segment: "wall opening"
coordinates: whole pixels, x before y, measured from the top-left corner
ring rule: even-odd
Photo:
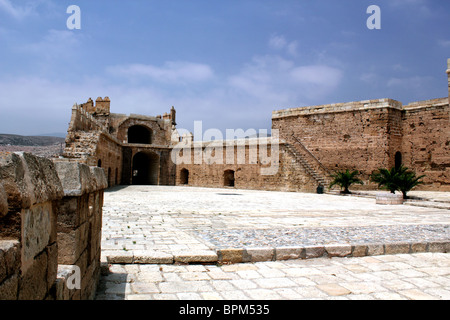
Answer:
[[[402,156],[401,152],[396,152],[395,157],[395,168],[398,169],[401,167],[402,163]]]
[[[229,187],[234,187],[235,185],[235,172],[232,170],[226,170],[224,173],[224,186]]]
[[[101,168],[102,167],[102,163],[101,159],[99,159],[97,165],[97,167]]]
[[[159,174],[160,168],[160,161],[159,156],[153,153],[147,153],[141,152],[136,154],[133,158],[132,173],[132,185],[158,185]]]
[[[131,126],[128,130],[128,143],[145,144],[151,144],[152,142],[152,131],[148,128],[144,126],[138,125],[134,125],[136,126]]]
[[[180,184],[184,185],[188,185],[189,183],[189,171],[186,169],[182,169],[180,172]]]
[[[108,183],[108,187],[111,187],[112,186],[111,173],[111,168],[108,168],[108,178],[107,176]]]

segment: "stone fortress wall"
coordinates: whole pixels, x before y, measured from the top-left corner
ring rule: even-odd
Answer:
[[[0,300],[50,299],[63,300],[90,299],[94,297],[101,270],[100,258],[103,197],[104,189],[119,184],[189,185],[212,187],[232,187],[254,189],[315,192],[320,185],[326,187],[329,173],[336,169],[360,169],[365,180],[373,170],[402,163],[422,174],[426,174],[424,189],[450,192],[450,132],[449,128],[450,80],[450,58],[447,71],[449,90],[449,97],[412,103],[405,106],[396,100],[382,99],[275,111],[272,115],[273,129],[279,129],[279,137],[216,141],[195,142],[192,135],[179,136],[176,127],[176,112],[174,108],[162,116],[151,117],[136,115],[110,114],[110,98],[98,98],[95,104],[90,98],[85,104],[73,106],[63,158],[49,160],[24,153],[0,153]],[[184,163],[173,162],[174,153],[189,160]],[[277,169],[267,174],[262,174],[271,168]]]
[[[272,129],[279,129],[279,139],[269,138],[254,138],[243,141],[204,141],[199,146],[192,135],[180,137],[176,129],[176,113],[174,107],[162,116],[125,115],[110,113],[110,98],[97,98],[95,106],[91,98],[83,105],[74,107],[66,141],[65,157],[104,168],[108,178],[109,186],[136,184],[182,185],[209,187],[233,186],[239,188],[273,190],[315,192],[319,186],[327,188],[332,171],[343,169],[359,170],[365,183],[360,189],[376,189],[376,185],[369,182],[370,173],[380,168],[403,164],[419,174],[425,174],[424,185],[418,188],[426,190],[450,191],[450,179],[449,97],[406,104],[390,99],[381,99],[279,110],[272,113]],[[268,163],[251,157],[251,150],[273,149],[275,145],[279,156],[276,166],[279,170],[270,175],[261,174]],[[191,154],[191,161],[173,162],[172,151],[178,153],[183,148]],[[234,147],[234,157],[245,152],[245,162],[226,162],[231,143]],[[223,161],[207,161],[212,157]],[[204,160],[197,161],[200,152]],[[450,71],[447,70],[448,80],[450,85]]]

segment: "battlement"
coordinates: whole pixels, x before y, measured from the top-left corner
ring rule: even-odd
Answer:
[[[101,97],[98,97],[95,102],[95,106],[93,101],[90,97],[87,102],[83,104],[82,105],[87,112],[93,114],[99,114],[106,115],[110,114],[110,101],[109,97],[105,97],[103,100]]]

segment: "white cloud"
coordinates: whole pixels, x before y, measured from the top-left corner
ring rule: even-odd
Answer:
[[[20,20],[28,16],[32,13],[32,7],[28,5],[24,7],[16,6],[12,4],[10,0],[0,0],[0,10],[2,10],[14,18]]]
[[[394,77],[389,79],[387,82],[387,86],[390,87],[399,87],[418,90],[423,90],[428,87],[433,80],[433,78],[429,76],[412,76],[414,77],[398,78]]]
[[[135,64],[112,66],[107,68],[107,72],[115,76],[138,77],[146,77],[163,82],[188,82],[192,81],[197,82],[211,79],[215,75],[211,67],[205,64],[201,64],[189,62],[175,61],[170,61],[165,63],[162,67],[142,64]]]
[[[438,45],[445,48],[449,48],[450,46],[450,40],[439,40],[438,43]]]
[[[287,53],[292,56],[297,56],[298,52],[298,42],[296,41],[287,41],[285,37],[283,35],[279,35],[273,34],[269,39],[268,43],[269,47],[275,50],[286,50]]]
[[[270,55],[261,57],[255,57],[252,62],[243,68],[240,73],[229,78],[229,85],[240,92],[245,95],[250,95],[257,98],[262,102],[274,105],[286,104],[297,105],[307,103],[309,100],[317,98],[330,93],[340,84],[342,76],[342,71],[336,68],[324,65],[315,65],[297,66],[293,61],[277,56]]]

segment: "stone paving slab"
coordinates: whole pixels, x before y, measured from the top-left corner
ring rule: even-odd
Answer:
[[[354,197],[345,197],[337,195],[227,189],[150,186],[115,187],[106,192],[103,221],[102,254],[104,260],[110,263],[182,263],[249,262],[321,257],[326,256],[362,256],[386,254],[424,252],[448,252],[450,239],[450,211],[442,208],[401,205],[377,205],[374,198]],[[429,193],[420,192],[421,199],[433,199],[434,194],[441,204],[446,202],[447,193]]]
[[[96,299],[101,300],[257,300],[307,300],[312,299],[335,300],[450,300],[450,253],[416,253],[405,254],[347,258],[338,257],[307,260],[296,260],[223,265],[110,265],[108,274],[102,277]]]

